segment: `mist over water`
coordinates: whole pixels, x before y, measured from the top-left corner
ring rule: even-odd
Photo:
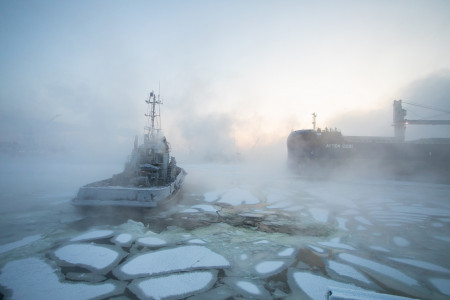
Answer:
[[[197,296],[218,295],[226,290],[226,295],[233,297],[240,295],[260,299],[248,285],[244,291],[238,287],[249,284],[264,292],[267,298],[295,299],[300,296],[317,297],[301,282],[329,280],[322,288],[341,284],[346,288],[359,288],[384,293],[429,299],[445,299],[448,295],[445,285],[450,281],[450,261],[447,256],[450,207],[447,200],[450,194],[449,185],[414,181],[395,180],[372,176],[366,177],[345,175],[337,171],[326,176],[307,176],[289,171],[282,155],[269,156],[266,152],[252,160],[223,163],[199,162],[179,163],[189,174],[178,198],[156,208],[138,212],[103,208],[83,213],[69,204],[81,185],[108,177],[122,170],[123,164],[80,164],[67,161],[5,160],[2,168],[0,258],[0,267],[5,268],[7,263],[30,257],[44,258],[63,245],[71,245],[70,239],[80,234],[97,230],[112,230],[117,239],[121,233],[133,235],[132,249],[115,246],[140,255],[180,247],[192,239],[225,258],[230,264],[209,289],[196,292]],[[137,247],[143,237],[165,241],[165,245]],[[74,275],[61,268],[63,282],[75,284],[79,282],[70,280]],[[114,245],[109,240],[99,239],[94,245]],[[126,287],[123,295],[135,297]],[[109,279],[120,281],[115,275],[106,275]]]

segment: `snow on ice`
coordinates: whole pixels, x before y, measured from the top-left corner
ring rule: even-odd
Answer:
[[[107,238],[111,237],[114,233],[114,231],[110,230],[96,230],[88,232],[87,232],[71,239],[70,241],[75,242],[87,241],[100,239]]]
[[[186,272],[151,278],[139,279],[135,279],[129,286],[130,290],[141,299],[157,299],[170,298],[168,297],[179,299],[191,296],[198,292],[208,290],[216,282],[217,276],[217,272],[209,271],[197,271],[195,272]]]
[[[55,258],[61,265],[80,266],[92,271],[94,271],[105,274],[109,271],[126,255],[122,250],[116,249],[112,249],[112,247],[104,245],[84,244],[70,244],[57,249],[54,253]]]
[[[1,269],[0,280],[1,285],[12,291],[12,297],[15,299],[88,299],[111,296],[123,293],[125,286],[124,284],[111,280],[101,283],[96,284],[78,283],[66,283],[61,281],[57,275],[57,270],[42,260],[37,258],[28,258],[9,262]]]
[[[29,236],[17,241],[9,243],[2,245],[0,245],[0,254],[5,253],[12,250],[16,249],[34,242],[42,238],[42,235],[32,235],[34,236]]]
[[[172,272],[187,271],[195,269],[208,268],[212,268],[210,269],[229,267],[230,263],[222,256],[203,246],[190,245],[188,246],[182,246],[174,248],[161,250],[137,255],[129,259],[113,271],[116,276],[124,280],[147,276],[167,273]]]

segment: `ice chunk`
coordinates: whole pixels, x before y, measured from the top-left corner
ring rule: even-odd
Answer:
[[[212,287],[216,281],[217,276],[216,272],[208,271],[198,271],[196,272],[188,272],[152,278],[136,279],[129,285],[129,289],[137,296],[141,299],[153,299],[174,298],[178,299],[191,296],[198,292],[205,291]]]
[[[336,238],[334,238],[328,242],[319,242],[319,244],[333,248],[345,249],[350,250],[356,250],[351,246],[347,245],[340,242],[340,238],[338,237]]]
[[[318,221],[324,223],[326,223],[328,219],[328,211],[324,209],[314,208],[310,208],[309,211],[312,217]]]
[[[222,193],[222,192],[217,191],[214,191],[210,192],[204,193],[204,201],[209,202],[214,202],[218,200]]]
[[[371,283],[365,276],[354,268],[350,266],[333,261],[330,260],[328,263],[329,268],[337,273],[342,276],[345,276],[350,277],[359,281],[367,283]]]
[[[363,290],[355,285],[343,283],[329,279],[316,275],[311,274],[311,273],[295,271],[296,272],[291,272],[290,276],[293,280],[289,280],[289,284],[292,290],[295,290],[296,287],[297,286],[303,290],[311,299],[326,299],[326,295],[330,286],[344,288],[354,290]],[[296,286],[291,286],[295,284]]]
[[[0,254],[4,253],[23,246],[27,245],[36,241],[42,238],[42,235],[33,235],[24,238],[20,240],[2,245],[0,245]]]
[[[449,242],[450,244],[450,236],[434,236],[434,238],[447,242]]]
[[[365,225],[373,225],[372,222],[370,222],[367,218],[360,216],[355,216],[354,219],[361,223]]]
[[[56,260],[62,265],[67,265],[71,266],[75,265],[83,267],[89,270],[105,274],[113,268],[115,264],[119,262],[124,256],[126,256],[124,252],[118,249],[113,249],[109,246],[103,246],[92,244],[70,244],[57,249],[54,253]]]
[[[431,263],[418,260],[411,259],[395,258],[390,257],[391,260],[409,265],[429,270],[434,271],[445,273],[450,273],[450,270],[449,270],[445,268]]]
[[[255,268],[256,272],[262,275],[272,275],[277,273],[281,271],[285,266],[285,262],[283,261],[264,261],[259,263],[255,266]]]
[[[378,251],[384,252],[388,252],[390,251],[382,247],[378,246],[370,246],[370,250],[371,249]]]
[[[370,291],[362,290],[358,290],[340,287],[332,286],[328,290],[327,295],[329,300],[341,300],[345,299],[352,300],[414,300],[411,298],[409,298],[387,294],[382,294]]]
[[[164,240],[156,237],[149,236],[151,237],[146,237],[138,238],[136,243],[142,246],[154,247],[158,247],[166,245],[168,243]]]
[[[314,251],[318,253],[325,253],[325,250],[319,247],[317,247],[312,245],[308,245],[308,249],[309,248]]]
[[[255,204],[260,203],[260,200],[247,190],[243,189],[239,189],[235,188],[237,189],[232,189],[225,192],[219,202],[229,204],[235,206],[246,204]]]
[[[419,285],[416,280],[393,268],[373,261],[366,259],[353,255],[345,253],[341,253],[338,257],[346,261],[376,272],[383,275],[383,276],[387,276],[395,279],[408,285]]]
[[[295,249],[291,247],[287,248],[279,252],[278,253],[279,256],[286,257],[292,256],[295,252]]]
[[[393,238],[393,241],[397,246],[402,247],[406,247],[410,245],[409,241],[404,238],[396,236],[396,237]]]
[[[128,247],[130,246],[133,241],[133,237],[131,234],[127,233],[122,233],[112,238],[111,241],[116,244],[121,246]]]
[[[192,208],[197,209],[201,211],[206,212],[216,213],[218,210],[218,208],[212,205],[207,205],[204,204],[200,205],[196,205],[192,206]]]
[[[191,244],[206,244],[206,242],[200,239],[193,239],[191,240],[190,240],[186,243]]]
[[[348,228],[346,226],[346,224],[348,220],[345,218],[340,217],[336,217],[336,219],[338,223],[338,227],[343,230],[346,230],[347,232]]]
[[[113,271],[117,277],[126,280],[151,275],[161,274],[171,272],[185,271],[202,268],[221,268],[230,266],[229,262],[222,256],[203,246],[193,245],[188,245],[175,248],[156,251],[137,255],[127,261]]]
[[[440,292],[446,295],[450,296],[450,279],[438,278],[431,278],[430,281]]]
[[[272,299],[269,292],[264,288],[262,284],[256,281],[252,281],[244,279],[236,279],[231,277],[227,277],[223,281],[243,296],[255,299]]]
[[[81,299],[104,298],[123,293],[125,286],[114,281],[109,281],[97,284],[75,283],[66,283],[60,282],[55,269],[45,262],[37,258],[28,258],[20,260],[11,261],[6,264],[1,271],[0,276],[0,284],[4,287],[11,290],[15,299]]]
[[[75,242],[86,241],[100,239],[107,238],[111,237],[114,233],[114,231],[110,230],[93,230],[95,231],[90,231],[80,235],[76,237],[71,239],[70,241]]]

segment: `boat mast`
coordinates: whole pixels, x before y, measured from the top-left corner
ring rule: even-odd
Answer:
[[[313,127],[314,132],[316,129],[316,120],[317,114],[315,113],[312,114],[313,118],[313,123],[312,121]]]
[[[146,133],[145,132],[146,139],[152,138],[159,134],[161,130],[160,109],[160,104],[163,104],[159,93],[156,97],[155,91],[149,93],[149,98],[144,101],[148,104],[147,110],[146,117],[148,117],[147,124],[149,124],[145,127]]]

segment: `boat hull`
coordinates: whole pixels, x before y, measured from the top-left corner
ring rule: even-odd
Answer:
[[[102,184],[108,181],[101,181],[89,184],[80,188],[78,192],[77,197],[72,200],[72,204],[76,206],[112,206],[135,207],[156,207],[162,201],[173,197],[179,190],[182,186],[186,173],[182,168],[181,170],[172,183],[163,186],[145,187],[140,188],[136,187],[112,186]]]

